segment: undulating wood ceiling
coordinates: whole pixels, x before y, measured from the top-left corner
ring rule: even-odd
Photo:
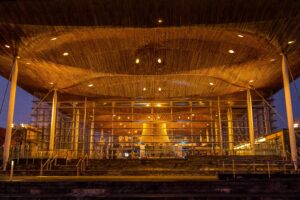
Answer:
[[[149,99],[170,98],[197,98],[223,96],[238,97],[251,84],[266,96],[282,87],[281,74],[281,51],[287,54],[293,75],[297,77],[300,73],[300,35],[300,1],[292,0],[256,0],[250,1],[228,0],[154,0],[150,1],[130,0],[107,0],[103,1],[81,0],[46,0],[40,1],[29,0],[25,1],[1,1],[0,9],[0,74],[9,78],[13,56],[18,48],[19,62],[19,85],[32,93],[37,92],[44,93],[55,86],[61,94],[83,97],[108,98],[145,98]]]

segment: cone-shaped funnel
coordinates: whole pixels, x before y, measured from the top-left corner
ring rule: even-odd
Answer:
[[[152,143],[150,142],[157,143],[166,143],[170,142],[167,132],[166,127],[166,123],[157,123],[153,122],[151,123],[143,123],[143,128],[142,132],[141,141],[143,143]]]

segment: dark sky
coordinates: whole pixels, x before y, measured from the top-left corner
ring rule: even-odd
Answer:
[[[17,90],[15,109],[14,123],[18,124],[21,123],[29,123],[31,118],[30,113],[31,115],[31,112],[33,96],[28,93],[22,89],[18,87]],[[282,90],[278,91],[274,96],[275,101],[274,102],[276,109],[285,120],[286,120],[285,106],[284,101],[284,95]],[[295,84],[291,84],[291,89],[293,101],[294,119],[298,119],[300,118],[300,114],[299,105],[300,102],[297,97],[296,92],[294,85]],[[6,121],[8,105],[9,92],[9,88],[6,96],[4,105],[0,117],[0,126],[2,127],[6,127]],[[0,103],[2,103],[2,101],[7,82],[7,79],[4,78],[0,76]],[[278,128],[285,128],[287,127],[286,122],[284,122],[277,117],[277,124]],[[297,79],[296,82],[297,88],[300,88],[300,79]]]

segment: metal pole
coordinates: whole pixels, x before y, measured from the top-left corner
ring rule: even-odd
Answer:
[[[291,96],[290,91],[288,71],[288,64],[287,60],[286,55],[282,54],[282,70],[283,78],[284,90],[286,107],[287,117],[288,126],[289,134],[290,145],[291,155],[291,159],[294,165],[295,170],[297,170],[297,151],[295,133],[294,128],[293,123],[294,125],[293,113]]]
[[[50,132],[49,145],[49,149],[50,155],[53,155],[54,145],[56,124],[56,119],[57,103],[57,91],[58,90],[54,89],[52,105],[52,109],[51,124]]]
[[[234,137],[233,128],[232,113],[232,109],[230,106],[227,110],[227,115],[228,131],[228,142],[229,150],[229,154],[232,155],[234,154]]]
[[[221,154],[223,154],[223,136],[222,129],[221,114],[220,99],[220,97],[218,97],[218,118],[219,128],[219,132],[220,148]]]
[[[84,157],[85,153],[85,148],[86,144],[85,146],[86,136],[86,122],[87,106],[87,97],[85,97],[84,106],[84,112],[83,121],[83,125],[82,140],[82,154]]]
[[[4,146],[3,159],[3,169],[5,172],[7,164],[10,154],[11,141],[12,133],[13,122],[14,114],[14,109],[16,92],[18,73],[18,63],[16,57],[14,57],[12,69],[12,76],[10,90],[10,95],[8,111],[6,127],[6,133]]]
[[[80,120],[79,117],[80,117],[79,113],[79,109],[77,109],[76,112],[75,127],[75,144],[74,142],[75,148],[74,147],[75,153],[75,158],[79,157],[78,156],[78,150],[79,134],[79,124]]]
[[[95,102],[93,102],[92,118],[91,121],[90,137],[89,148],[90,146],[90,156],[94,155],[93,154],[94,148],[94,125],[95,109]]]
[[[248,124],[248,128],[250,141],[250,145],[252,154],[253,155],[255,154],[255,150],[254,137],[255,139],[254,132],[254,127],[253,118],[252,101],[250,89],[247,89],[247,108]]]

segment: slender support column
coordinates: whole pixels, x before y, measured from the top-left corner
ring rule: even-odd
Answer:
[[[75,144],[74,146],[75,138],[75,127],[76,113],[75,104],[73,104],[72,118],[71,131],[71,148],[74,152]]]
[[[52,109],[51,124],[50,130],[49,147],[49,151],[50,155],[53,155],[54,145],[56,125],[56,116],[57,112],[56,114],[57,108],[57,91],[58,90],[54,89],[52,105]]]
[[[251,151],[254,156],[255,153],[255,146],[254,139],[255,141],[254,131],[253,114],[252,105],[252,101],[250,89],[247,89],[247,108],[248,124],[248,128],[250,141],[250,145]]]
[[[80,116],[79,109],[76,110],[75,125],[75,139],[74,148],[75,153],[74,155],[76,159],[78,156],[78,150],[79,134],[79,126],[80,118],[79,118]]]
[[[232,113],[232,109],[230,106],[227,110],[227,114],[228,128],[228,140],[229,154],[232,155],[234,154],[234,137],[233,128]]]
[[[86,152],[86,143],[85,145],[86,141],[86,122],[87,106],[87,98],[85,97],[84,105],[84,109],[83,124],[82,139],[82,155],[84,156]]]
[[[223,154],[223,136],[222,129],[221,114],[220,99],[220,97],[218,97],[218,118],[219,128],[219,132],[220,148],[221,154]]]
[[[293,123],[294,125],[293,113],[291,96],[290,91],[288,67],[288,64],[286,56],[283,53],[282,55],[282,70],[283,76],[284,90],[286,107],[287,117],[288,126],[289,134],[290,145],[291,155],[291,159],[293,162],[295,170],[297,170],[297,151],[295,133],[294,128]]]
[[[207,126],[206,131],[206,142],[208,146],[210,141],[209,138],[209,131]]]
[[[265,134],[270,134],[271,132],[270,120],[269,111],[266,103],[264,101],[263,104],[263,114]]]
[[[93,103],[92,117],[91,122],[90,137],[89,145],[90,149],[89,147],[90,151],[90,156],[92,156],[94,152],[94,125],[95,109],[95,103]]]
[[[8,111],[6,129],[6,133],[4,146],[3,159],[3,170],[6,170],[7,163],[9,159],[10,154],[11,140],[13,123],[14,113],[14,109],[16,92],[18,73],[18,63],[16,57],[14,57],[12,69],[12,73],[10,90],[10,94]]]

